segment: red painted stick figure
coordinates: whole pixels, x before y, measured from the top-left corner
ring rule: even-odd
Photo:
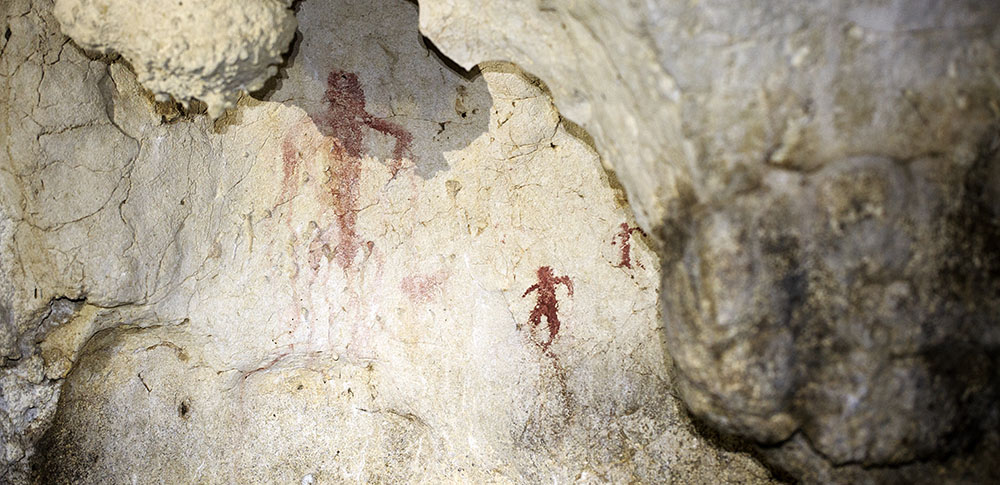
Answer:
[[[537,271],[538,283],[533,285],[526,290],[522,298],[534,291],[538,291],[537,303],[531,313],[529,319],[532,329],[536,328],[541,322],[542,317],[546,317],[549,333],[549,339],[541,344],[542,350],[547,350],[560,328],[560,324],[557,313],[558,309],[558,302],[556,296],[556,286],[561,283],[567,287],[569,297],[573,295],[573,285],[568,276],[555,277],[552,269],[548,266],[541,266]]]

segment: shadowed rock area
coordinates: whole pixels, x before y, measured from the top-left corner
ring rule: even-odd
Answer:
[[[873,483],[992,482],[1000,472],[995,452],[1000,384],[1000,276],[998,147],[1000,143],[1000,12],[993,1],[891,3],[862,0],[833,0],[816,2],[676,1],[625,4],[596,0],[571,3],[520,1],[479,4],[462,0],[421,1],[421,29],[462,66],[496,58],[514,61],[547,82],[562,113],[592,134],[597,148],[623,184],[640,225],[653,236],[663,265],[661,292],[666,348],[677,367],[678,389],[689,409],[718,429],[752,439],[769,460],[806,482]]]

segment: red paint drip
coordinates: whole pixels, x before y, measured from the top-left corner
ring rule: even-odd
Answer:
[[[542,316],[546,317],[549,333],[548,341],[541,343],[542,350],[547,350],[554,339],[560,328],[560,322],[558,316],[558,303],[556,295],[556,288],[559,283],[566,286],[569,296],[573,296],[573,287],[572,282],[568,276],[555,276],[550,266],[542,266],[537,269],[538,282],[527,289],[522,298],[534,291],[538,292],[537,302],[529,317],[529,322],[533,329],[540,325]]]
[[[627,223],[623,223],[620,225],[621,231],[616,234],[612,240],[612,245],[616,245],[616,240],[620,239],[622,244],[621,251],[621,258],[620,263],[615,267],[623,267],[632,269],[632,264],[630,251],[631,249],[631,233],[638,232],[644,236],[646,234],[638,227],[632,227]]]

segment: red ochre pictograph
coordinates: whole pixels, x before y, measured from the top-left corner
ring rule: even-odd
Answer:
[[[611,245],[616,245],[619,239],[621,242],[621,258],[619,264],[615,267],[632,269],[631,248],[631,235],[636,232],[638,232],[645,237],[645,234],[640,227],[631,227],[627,222],[623,222],[620,226],[621,229],[612,239]]]
[[[356,230],[357,216],[359,210],[361,163],[364,147],[364,127],[390,136],[396,139],[389,171],[395,176],[400,169],[405,154],[411,157],[410,146],[413,139],[412,134],[399,125],[376,117],[366,111],[366,97],[357,75],[353,73],[336,70],[329,73],[324,98],[326,110],[310,116],[318,129],[325,137],[324,143],[306,142],[307,146],[297,146],[293,133],[285,139],[282,148],[284,163],[284,197],[288,197],[294,186],[298,171],[302,163],[302,153],[325,148],[329,150],[329,178],[326,183],[326,190],[338,230],[335,247],[331,249],[324,239],[313,241],[310,258],[318,262],[325,255],[331,255],[341,268],[348,269],[364,243]]]
[[[522,298],[537,290],[537,302],[530,315],[529,320],[532,331],[541,323],[542,316],[546,318],[549,334],[548,340],[538,343],[544,351],[548,349],[560,329],[560,323],[558,315],[558,302],[555,290],[560,283],[567,288],[569,297],[573,295],[573,284],[568,276],[555,276],[551,267],[547,266],[538,267],[537,274],[538,282],[527,289],[522,296]]]

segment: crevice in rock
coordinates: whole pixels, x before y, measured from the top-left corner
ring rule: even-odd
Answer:
[[[465,69],[446,55],[426,36],[420,35],[419,39],[422,46],[427,49],[428,53],[440,62],[445,67],[456,74],[471,82],[480,76],[480,68],[478,65],[469,70]]]

